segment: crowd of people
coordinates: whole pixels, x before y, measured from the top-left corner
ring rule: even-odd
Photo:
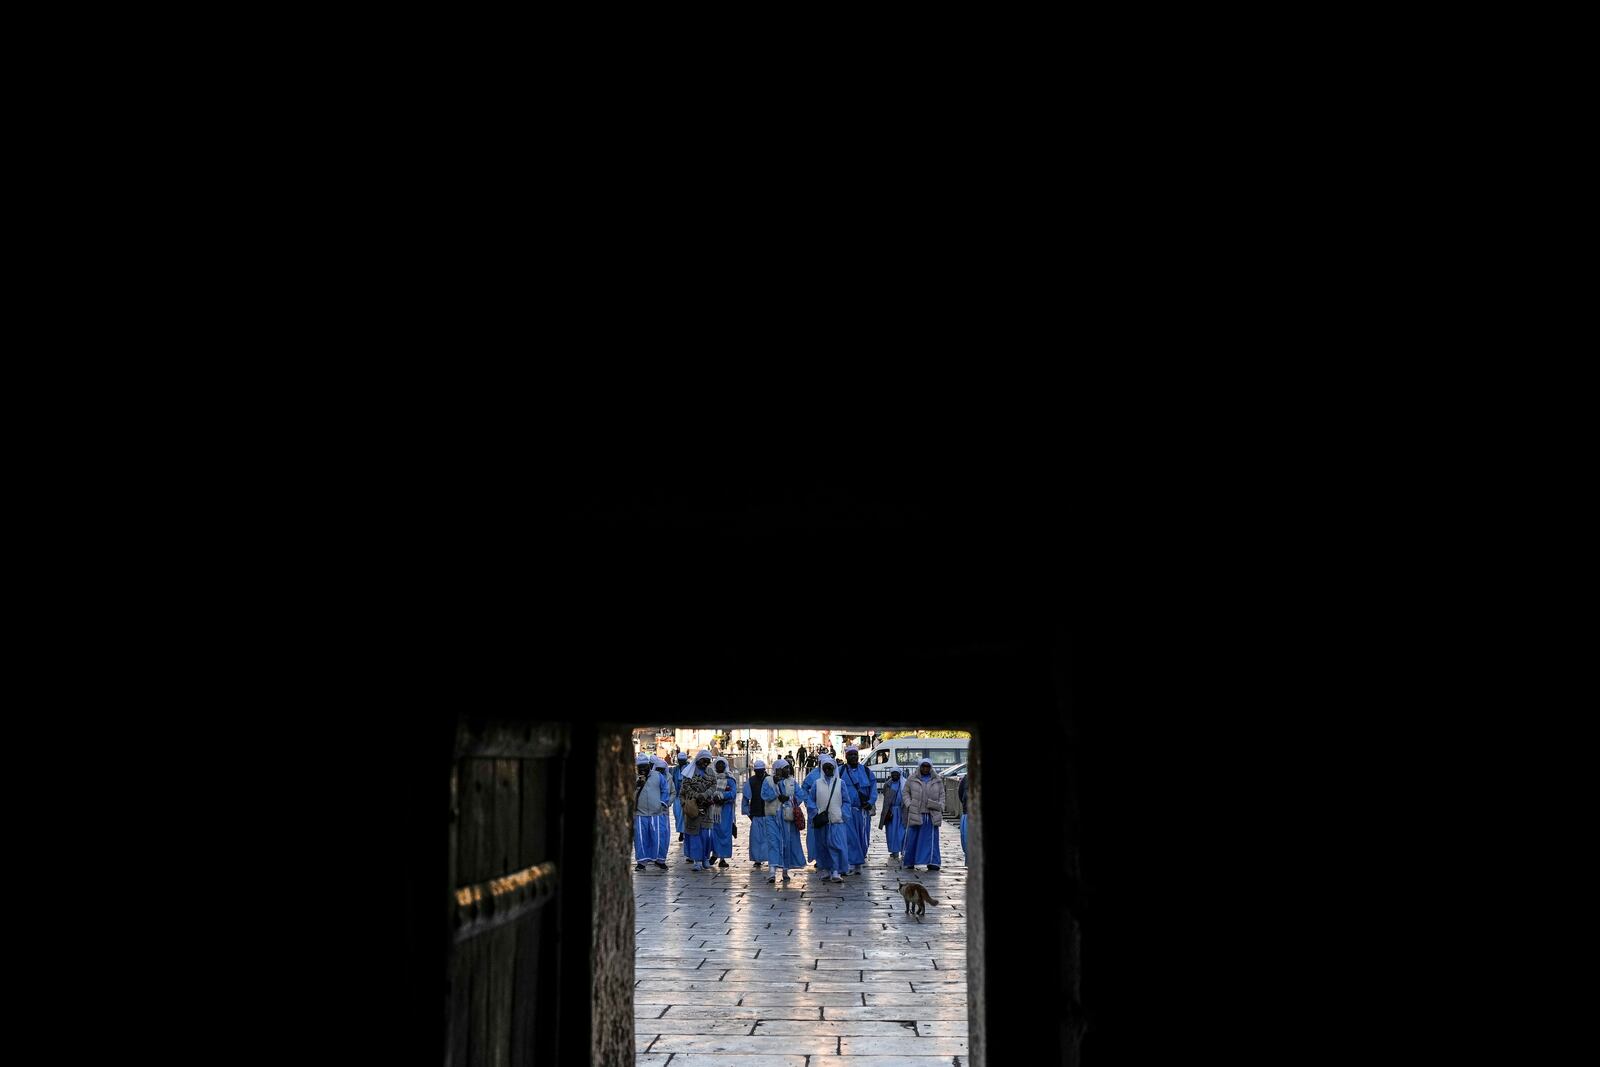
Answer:
[[[861,872],[874,830],[873,815],[877,811],[876,829],[884,831],[891,861],[903,870],[941,870],[939,835],[945,804],[944,784],[927,759],[904,782],[897,768],[881,787],[853,744],[846,746],[842,764],[829,747],[776,758],[771,766],[756,758],[746,779],[731,772],[727,759],[702,748],[693,759],[678,751],[674,767],[663,758],[642,753],[636,756],[635,869],[643,871],[648,863],[665,870],[673,832],[667,821],[670,811],[684,859],[697,872],[729,867],[735,859],[735,802],[750,821],[747,855],[754,868],[769,870],[768,883],[790,882],[792,874],[814,867],[824,880],[836,883]],[[959,787],[963,858],[967,847],[967,783],[964,775]]]

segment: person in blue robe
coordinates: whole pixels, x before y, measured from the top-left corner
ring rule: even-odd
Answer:
[[[968,805],[967,795],[968,785],[968,774],[963,774],[960,781],[959,790],[959,797],[962,808],[960,823],[960,837],[964,863],[967,861]]]
[[[684,834],[688,857],[693,864],[692,870],[697,872],[712,869],[715,846],[713,827],[717,817],[713,807],[717,789],[717,779],[711,768],[712,757],[709,750],[702,749],[695,758],[692,769],[682,779],[679,798],[684,804],[693,799],[698,813],[691,818],[685,808]]]
[[[811,793],[816,813],[815,818],[822,824],[819,828],[818,839],[821,850],[817,860],[818,871],[829,881],[842,884],[844,872],[849,868],[849,832],[846,822],[844,794],[836,763],[832,757],[823,757],[820,767],[820,775],[816,780]]]
[[[892,860],[898,860],[903,843],[905,825],[902,798],[903,783],[901,779],[899,769],[890,770],[890,776],[882,791],[883,807],[879,825],[886,831],[886,843]]]
[[[673,805],[674,825],[678,834],[678,841],[683,843],[683,855],[688,859],[688,847],[685,838],[684,817],[681,802],[681,791],[683,776],[690,770],[688,754],[680,751],[677,755],[677,764],[672,771],[672,786],[675,799]]]
[[[671,770],[665,760],[658,756],[652,759],[653,767],[660,773],[662,781],[663,809],[656,817],[657,828],[655,860],[655,866],[665,869],[671,840],[671,809],[677,797],[671,781]]]
[[[816,812],[813,790],[814,784],[821,776],[821,767],[813,765],[802,782],[801,789],[807,811],[808,821],[806,835],[806,852],[811,858],[811,866],[817,866],[823,849],[822,838],[815,820]]]
[[[944,794],[944,781],[932,773],[931,761],[923,760],[917,771],[902,788],[902,803],[906,813],[907,829],[903,844],[903,865],[905,870],[914,870],[918,864],[926,864],[930,871],[939,870],[941,862],[939,839],[943,816]]]
[[[646,862],[655,862],[659,846],[660,816],[664,811],[669,791],[663,777],[654,767],[651,758],[646,754],[640,754],[636,759],[634,834],[636,870],[644,871]]]
[[[764,796],[768,782],[765,760],[757,759],[752,763],[752,775],[742,786],[741,813],[750,818],[749,843],[749,853],[754,868],[759,869],[768,858],[769,845],[766,820],[768,800]]]
[[[775,883],[780,874],[783,882],[790,881],[789,868],[804,870],[807,858],[802,848],[801,835],[794,825],[794,813],[796,805],[803,804],[804,800],[799,783],[793,778],[793,767],[786,758],[774,762],[775,778],[772,783],[775,813],[768,818],[769,855],[774,874],[767,881]]]
[[[875,777],[867,767],[859,762],[859,747],[853,744],[845,746],[845,766],[838,768],[844,793],[845,823],[847,830],[847,850],[851,869],[846,873],[858,875],[870,845],[872,814],[876,802],[877,790]]]
[[[726,759],[719,757],[713,761],[712,768],[718,783],[717,801],[713,809],[715,815],[713,833],[719,868],[728,868],[728,858],[733,857],[733,840],[735,809],[734,801],[737,797],[738,780],[730,774]]]

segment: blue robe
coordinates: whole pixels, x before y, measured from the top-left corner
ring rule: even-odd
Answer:
[[[968,820],[966,791],[967,787],[966,775],[963,775],[960,785],[959,794],[962,807],[962,812],[960,822],[960,836],[964,861],[967,857],[968,846],[967,841],[967,832]]]
[[[850,863],[855,866],[865,863],[870,841],[872,818],[871,812],[862,810],[862,803],[873,805],[876,800],[876,781],[871,771],[859,764],[853,769],[842,763],[838,768],[843,791],[845,826],[848,832],[847,847]]]
[[[773,868],[804,868],[806,864],[806,855],[802,848],[800,832],[795,829],[792,818],[784,819],[780,812],[768,818],[769,853]],[[792,777],[774,784],[773,804],[796,803],[803,799],[799,785]]]
[[[891,854],[898,854],[902,849],[906,827],[901,797],[903,786],[901,782],[891,780],[884,787],[884,801],[890,812],[890,819],[885,825],[888,850]]]
[[[680,764],[672,768],[672,789],[673,797],[672,808],[676,832],[680,833],[684,832],[684,818],[679,793],[679,789],[684,770],[690,764]]]
[[[762,862],[768,860],[769,850],[768,829],[765,815],[758,817],[751,815],[751,785],[756,780],[753,776],[742,785],[741,813],[750,817],[750,830],[749,855],[752,862]],[[763,774],[761,787],[756,796],[765,802],[771,787],[771,780]],[[773,800],[777,796],[773,793]]]
[[[822,839],[815,820],[816,815],[815,798],[813,791],[815,782],[821,777],[821,770],[817,768],[808,773],[801,786],[801,793],[806,805],[808,818],[806,845],[806,852],[815,861],[820,863],[821,853],[823,848]]]
[[[717,856],[725,859],[733,857],[732,833],[735,813],[734,801],[737,797],[737,778],[731,774],[722,775],[728,781],[728,788],[719,796],[722,801],[720,821],[712,828]]]
[[[850,833],[847,824],[842,821],[832,821],[819,829],[816,836],[818,851],[814,854],[819,872],[844,872],[850,869],[849,848]],[[811,795],[813,806],[821,810],[825,802],[831,802],[834,790],[843,788],[836,777],[831,783],[819,773],[819,778],[813,786]],[[842,816],[848,820],[848,811]]]

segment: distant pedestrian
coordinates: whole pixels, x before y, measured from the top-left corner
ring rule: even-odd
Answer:
[[[964,862],[967,862],[968,804],[968,776],[969,772],[962,775],[959,787],[959,798],[962,809],[960,823],[960,836]]]
[[[708,749],[702,749],[695,758],[693,770],[685,775],[681,785],[680,798],[685,807],[685,839],[689,859],[693,862],[692,871],[712,870],[711,860],[716,847],[713,832],[716,779],[710,767],[712,758]],[[691,800],[696,813],[689,815]]]
[[[807,755],[807,748],[802,744],[796,751],[796,767],[806,767]]]
[[[929,871],[940,870],[939,834],[943,818],[944,790],[943,780],[932,775],[931,761],[925,759],[919,764],[918,773],[909,780],[903,792],[907,826],[903,852],[904,869],[913,870],[919,864],[926,864]]]
[[[847,845],[848,856],[851,864],[850,874],[858,874],[865,861],[871,838],[871,814],[875,805],[877,789],[875,777],[859,760],[859,748],[855,745],[846,745],[846,765],[839,770],[843,788],[845,825],[848,832]]]
[[[768,858],[770,844],[766,825],[768,799],[763,795],[769,792],[765,762],[760,759],[755,759],[752,774],[742,787],[741,812],[750,819],[749,841],[749,852],[753,868],[758,870]]]
[[[811,858],[811,866],[818,866],[823,848],[823,840],[816,817],[816,811],[813,788],[822,774],[817,759],[813,758],[807,760],[807,772],[801,784],[801,793],[807,808],[808,822],[806,837],[806,852]]]
[[[661,818],[670,799],[670,787],[647,754],[640,753],[636,759],[637,778],[634,816],[635,870],[644,871],[647,860],[666,867],[656,859],[660,844]]]
[[[820,777],[815,780],[812,792],[819,832],[818,837],[822,850],[817,859],[817,869],[833,882],[842,884],[844,872],[849,869],[848,832],[845,822],[845,805],[842,786],[835,761],[831,757],[821,760]]]
[[[902,799],[903,784],[899,769],[890,770],[889,779],[886,783],[883,792],[883,805],[879,825],[886,833],[886,842],[891,859],[898,859],[902,847],[905,830],[905,823]]]
[[[674,824],[678,834],[677,840],[683,843],[683,855],[688,858],[688,849],[684,834],[685,824],[681,801],[682,782],[685,772],[689,770],[687,754],[680,751],[676,753],[677,766],[673,767],[671,781],[674,798],[673,806]]]
[[[728,860],[733,854],[734,817],[735,813],[734,802],[737,795],[737,779],[729,773],[728,764],[725,758],[719,757],[712,762],[717,784],[713,804],[713,831],[720,868],[728,868]]]
[[[668,804],[655,818],[657,824],[655,862],[655,866],[666,869],[666,860],[671,842],[670,805],[676,798],[670,778],[670,769],[666,760],[660,757],[655,757],[652,762],[655,770],[661,775],[667,787]]]
[[[799,786],[793,776],[793,767],[785,758],[775,762],[774,799],[775,813],[768,817],[769,855],[774,872],[767,882],[775,882],[780,874],[783,882],[790,881],[789,868],[805,869],[806,861],[800,835],[794,824],[794,808],[801,802]]]

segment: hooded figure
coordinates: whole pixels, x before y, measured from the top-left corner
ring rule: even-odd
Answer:
[[[713,761],[712,768],[717,781],[717,790],[713,805],[715,853],[719,858],[718,866],[723,869],[728,866],[728,860],[733,854],[734,817],[735,813],[734,804],[738,784],[735,776],[730,775],[726,759],[719,757]]]
[[[875,805],[877,793],[875,777],[867,767],[859,762],[859,747],[852,744],[845,747],[845,765],[837,767],[844,793],[845,825],[848,831],[847,850],[852,874],[859,873],[860,867],[865,862],[871,834],[871,813]]]
[[[768,804],[777,798],[766,772],[766,763],[757,758],[752,765],[752,775],[744,784],[742,790],[741,812],[750,818],[749,845],[750,856],[754,868],[759,869],[764,861],[768,860],[769,847],[767,819],[769,815]]]
[[[818,871],[831,881],[842,882],[844,872],[849,869],[848,848],[848,832],[845,822],[845,808],[843,790],[836,763],[832,757],[824,757],[810,795],[815,811],[814,819],[820,824],[817,837],[821,851],[817,858]]]
[[[808,761],[808,770],[801,785],[801,793],[806,806],[808,819],[806,835],[806,852],[812,859],[812,866],[817,866],[822,852],[822,838],[817,824],[813,790],[815,783],[821,776],[821,769],[814,759]]]
[[[688,754],[679,751],[676,758],[676,766],[672,769],[671,782],[673,797],[673,806],[674,824],[677,830],[679,842],[684,840],[684,819],[681,803],[681,785],[684,774],[690,769],[688,763]],[[687,855],[687,846],[684,853]]]
[[[967,860],[968,804],[968,774],[964,773],[960,779],[959,790],[959,798],[962,808],[960,823],[960,837],[964,862]]]
[[[680,802],[694,801],[699,813],[690,818],[686,808],[684,831],[687,858],[694,864],[694,871],[710,870],[715,848],[713,829],[715,819],[714,806],[716,791],[716,776],[711,769],[711,756],[708,750],[702,748],[695,758],[692,769],[683,777],[680,788]]]
[[[651,757],[645,754],[637,756],[634,807],[634,835],[636,862],[635,870],[645,870],[645,862],[654,862],[664,868],[666,864],[657,858],[662,845],[659,839],[662,824],[661,818],[670,799],[670,790],[665,779],[653,765]]]
[[[652,759],[653,766],[663,779],[663,794],[666,799],[666,803],[661,813],[656,816],[657,830],[655,861],[656,866],[665,869],[671,838],[670,810],[676,801],[676,797],[672,787],[670,767],[666,761],[658,756]]]
[[[904,788],[903,797],[907,826],[903,851],[904,869],[912,870],[920,863],[925,863],[929,870],[940,870],[939,832],[942,824],[944,800],[944,784],[942,779],[933,775],[930,760],[923,760]]]
[[[775,882],[780,874],[784,882],[790,881],[789,868],[805,869],[806,861],[799,832],[794,825],[794,812],[796,804],[803,802],[800,787],[793,777],[792,766],[785,758],[774,762],[775,778],[773,782],[775,813],[768,816],[769,856],[774,872],[767,882]]]
[[[883,791],[884,802],[878,826],[885,828],[887,845],[892,859],[898,859],[903,842],[905,830],[905,823],[902,796],[904,784],[901,780],[899,769],[890,770],[889,780],[885,784]]]

